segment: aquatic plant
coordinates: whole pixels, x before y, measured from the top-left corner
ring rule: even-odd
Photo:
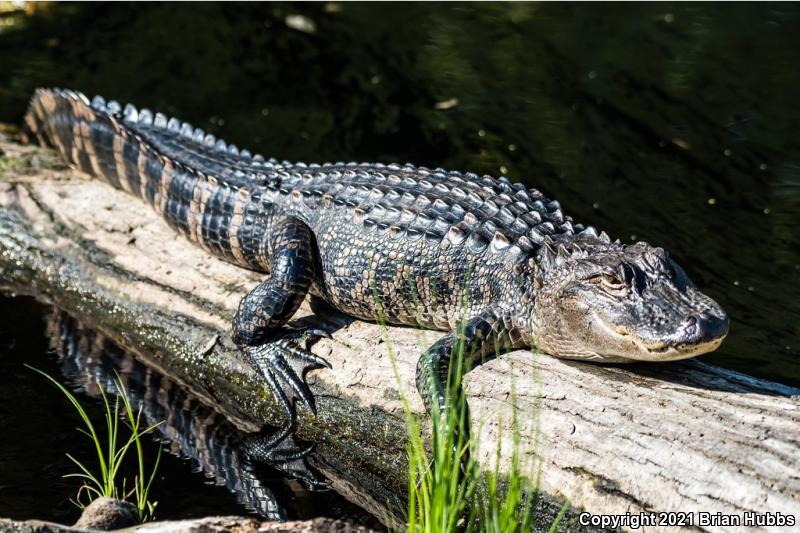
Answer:
[[[145,477],[145,462],[141,438],[145,434],[151,431],[164,421],[160,421],[140,431],[142,408],[134,415],[129,395],[121,380],[117,374],[116,383],[119,395],[122,399],[131,432],[131,438],[135,445],[137,457],[138,473],[134,478],[134,484],[133,493],[140,521],[143,522],[154,516],[154,512],[157,502],[148,500],[149,492],[160,462],[162,448],[158,446],[158,451],[149,477]]]
[[[135,413],[127,390],[118,375],[115,381],[117,391],[112,404],[101,384],[97,383],[103,403],[105,426],[105,438],[100,437],[100,433],[84,408],[72,392],[50,375],[34,367],[26,365],[30,369],[42,375],[60,390],[74,408],[84,423],[84,427],[76,429],[90,440],[96,453],[99,472],[92,470],[68,452],[66,456],[78,467],[79,472],[66,474],[62,477],[82,479],[82,484],[78,490],[75,498],[69,500],[81,509],[96,498],[104,496],[119,499],[127,499],[133,496],[140,521],[152,520],[157,502],[148,499],[150,489],[160,462],[161,449],[160,446],[149,476],[145,476],[145,462],[141,440],[142,436],[152,432],[162,421],[142,429],[141,408]],[[134,477],[132,490],[126,491],[127,479],[121,478],[120,471],[128,451],[134,445],[136,449],[138,464],[138,473]],[[130,434],[124,441],[120,439],[120,419],[123,410]]]

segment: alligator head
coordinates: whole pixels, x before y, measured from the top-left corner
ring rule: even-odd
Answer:
[[[716,349],[728,333],[728,318],[720,306],[697,289],[682,269],[661,249],[642,242],[631,245],[612,242],[604,235],[577,235],[561,242],[548,242],[540,248],[536,262],[535,280],[537,287],[534,309],[532,343],[545,353],[561,357],[612,362],[631,361],[664,361],[688,358]]]

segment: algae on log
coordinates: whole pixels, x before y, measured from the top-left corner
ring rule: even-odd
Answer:
[[[517,408],[523,455],[541,469],[541,489],[592,513],[621,514],[648,511],[714,512],[740,515],[746,511],[792,513],[800,509],[800,390],[761,380],[695,361],[651,365],[605,366],[576,363],[521,351],[508,354],[471,372],[465,380],[476,435],[480,438],[478,460],[491,469],[499,441],[504,469],[512,449],[511,408]],[[84,320],[221,408],[241,427],[256,430],[262,422],[279,424],[283,416],[252,369],[241,361],[226,332],[239,299],[264,276],[223,262],[178,237],[142,201],[66,168],[47,150],[17,144],[0,138],[0,276],[7,289],[37,294]],[[405,396],[420,417],[424,410],[413,386],[417,356],[443,333],[374,325],[328,311],[310,320],[335,333],[312,348],[334,367],[310,373],[310,384],[318,400],[318,417],[299,409],[299,437],[318,443],[314,464],[330,479],[334,489],[381,517],[387,502],[400,506],[406,490],[405,427],[401,396]],[[306,302],[295,318],[313,314]],[[390,357],[396,357],[399,381],[395,377]]]

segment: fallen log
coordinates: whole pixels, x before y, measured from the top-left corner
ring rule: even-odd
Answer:
[[[512,447],[512,409],[517,409],[523,456],[541,472],[541,490],[553,497],[538,520],[551,520],[562,498],[592,514],[620,515],[656,512],[689,512],[697,530],[700,512],[744,517],[746,512],[793,515],[800,507],[800,390],[697,362],[603,366],[570,362],[519,350],[472,371],[465,380],[482,465],[492,469],[499,441],[502,469],[507,467]],[[37,294],[87,322],[218,406],[239,426],[253,432],[264,422],[280,424],[282,415],[253,370],[241,361],[226,332],[239,300],[263,276],[222,262],[179,238],[139,200],[66,168],[51,151],[15,143],[0,137],[0,279],[7,290]],[[314,371],[309,378],[318,402],[318,417],[300,410],[299,437],[316,443],[315,464],[339,492],[383,519],[402,507],[407,481],[403,396],[419,418],[425,415],[413,384],[418,354],[442,333],[357,322],[330,310],[314,316],[307,302],[295,316],[334,331],[332,340],[321,340],[312,350],[332,363],[333,370]],[[699,530],[733,531],[741,528],[708,525]],[[655,524],[646,531],[677,530]],[[396,360],[399,378],[395,377],[390,357]]]

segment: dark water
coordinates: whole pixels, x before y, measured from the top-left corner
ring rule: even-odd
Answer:
[[[79,397],[99,431],[104,431],[104,413],[99,395],[99,386],[113,399],[118,375],[130,396],[135,411],[142,409],[143,426],[161,423],[153,434],[159,439],[144,438],[146,461],[154,461],[161,441],[163,449],[151,498],[157,502],[156,517],[163,520],[219,515],[240,515],[249,510],[267,519],[312,518],[321,515],[349,518],[373,526],[380,523],[330,490],[321,492],[301,481],[322,479],[301,461],[249,464],[241,447],[247,435],[208,405],[168,378],[140,363],[110,341],[66,314],[27,298],[0,298],[0,316],[8,317],[0,323],[0,373],[4,380],[0,392],[0,429],[3,435],[0,458],[0,516],[21,519],[38,518],[72,524],[80,513],[68,498],[74,497],[81,482],[61,476],[78,470],[64,454],[69,453],[96,472],[96,458],[91,443],[75,430],[84,425],[60,391],[23,364],[38,368],[80,392]],[[130,481],[135,476],[135,458],[129,457],[122,475]]]
[[[567,212],[626,241],[645,240],[668,249],[700,287],[723,305],[732,318],[731,334],[718,351],[702,358],[708,362],[789,384],[800,385],[800,105],[800,6],[789,4],[352,4],[61,4],[29,7],[27,14],[4,14],[0,20],[0,121],[19,122],[34,87],[56,85],[133,103],[175,115],[241,146],[272,156],[295,160],[369,160],[403,162],[497,174],[525,182],[560,200]],[[0,388],[11,397],[30,397],[12,380]]]

